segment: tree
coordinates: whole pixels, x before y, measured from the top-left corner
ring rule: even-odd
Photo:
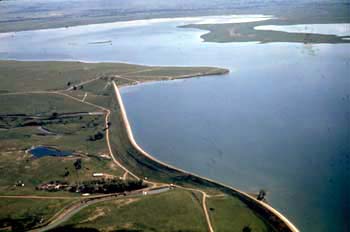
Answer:
[[[70,172],[67,170],[66,170],[63,176],[65,177],[69,176]]]
[[[75,164],[73,164],[76,170],[78,170],[82,168],[82,163],[81,159],[77,159],[74,163]]]
[[[97,132],[94,136],[94,140],[99,140],[103,138],[104,137],[103,133],[99,132]]]
[[[261,200],[260,201],[264,199],[266,195],[266,194],[265,190],[260,190],[258,196],[257,195],[257,200]]]
[[[104,134],[103,133],[99,131],[100,132],[98,132],[94,135],[93,136],[89,136],[88,140],[90,141],[94,141],[102,139],[104,136]]]

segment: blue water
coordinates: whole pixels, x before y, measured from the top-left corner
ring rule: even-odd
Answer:
[[[71,152],[57,150],[57,149],[47,147],[39,146],[29,150],[30,153],[36,157],[39,158],[46,156],[68,156],[72,154]]]
[[[226,183],[246,191],[266,190],[269,202],[294,222],[301,231],[334,232],[348,231],[350,210],[349,160],[350,152],[350,46],[345,44],[327,44],[317,45],[289,43],[262,44],[256,43],[231,43],[223,44],[202,42],[199,37],[204,31],[176,28],[177,23],[158,23],[150,25],[127,27],[119,27],[115,24],[22,32],[0,36],[0,59],[114,61],[156,65],[207,65],[230,68],[229,75],[139,85],[122,89],[122,94],[135,136],[139,144],[156,157],[179,167]],[[89,42],[111,40],[112,44],[89,44]]]

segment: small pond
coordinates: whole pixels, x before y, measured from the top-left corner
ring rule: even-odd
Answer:
[[[36,157],[39,158],[46,156],[68,156],[72,154],[71,152],[65,151],[61,151],[57,149],[48,147],[40,146],[36,147],[35,147],[29,150],[29,154],[30,153]]]

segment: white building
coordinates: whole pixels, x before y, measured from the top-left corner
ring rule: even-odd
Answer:
[[[93,177],[102,177],[105,175],[102,173],[93,173]]]

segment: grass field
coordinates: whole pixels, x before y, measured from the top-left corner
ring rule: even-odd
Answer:
[[[140,198],[133,198],[109,201],[103,203],[99,203],[82,210],[68,221],[63,229],[55,231],[63,231],[69,227],[78,228],[92,228],[104,231],[143,231],[147,232],[154,231],[206,231],[206,226],[200,201],[195,195],[190,192],[182,190],[170,190],[168,192]]]
[[[213,197],[208,199],[207,203],[212,220],[215,231],[222,232],[226,231],[235,232],[241,232],[245,228],[249,228],[255,232],[267,232],[273,230],[269,226],[262,221],[253,211],[240,201],[236,198],[227,195],[222,197]]]

